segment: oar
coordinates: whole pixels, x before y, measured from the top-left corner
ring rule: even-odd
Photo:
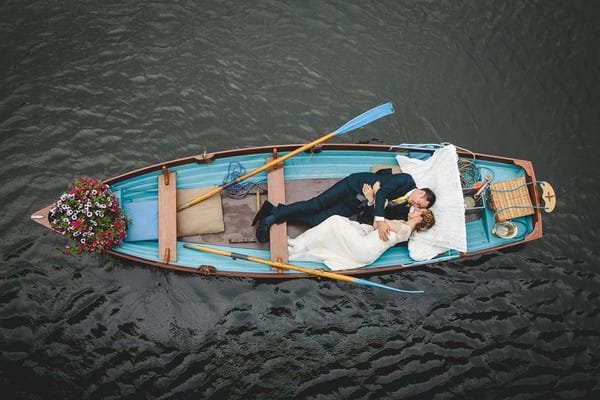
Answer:
[[[277,158],[227,183],[220,185],[180,206],[176,211],[181,211],[207,199],[219,193],[225,189],[240,182],[292,157],[317,145],[326,141],[335,136],[346,133],[366,125],[376,120],[391,114],[394,112],[392,103],[386,103],[369,110],[351,120],[336,130],[298,148],[283,156]]]
[[[376,287],[406,294],[420,294],[425,292],[418,290],[405,290],[399,289],[385,285],[354,277],[325,271],[291,265],[264,259],[243,254],[226,251],[194,244],[184,243],[184,247],[192,249],[233,258],[234,259],[238,259],[237,258],[249,261],[269,265],[278,268],[292,270],[322,277],[369,286]]]

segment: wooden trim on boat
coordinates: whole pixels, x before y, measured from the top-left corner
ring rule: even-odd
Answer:
[[[288,264],[288,243],[287,245],[288,235],[287,222],[283,222],[275,224],[270,227],[270,255],[271,261]],[[278,164],[267,171],[267,192],[269,202],[275,206],[279,204],[286,204],[284,169],[283,164]],[[278,157],[275,150],[272,157],[266,159],[267,163]],[[280,269],[275,269],[280,272]]]
[[[138,263],[147,267],[148,265],[171,270],[207,276],[219,276],[243,278],[289,279],[292,278],[318,278],[313,275],[301,273],[279,272],[275,269],[269,273],[257,273],[235,272],[219,271],[216,267],[208,265],[201,265],[197,268],[185,267],[150,260],[125,254],[111,250],[106,252],[117,257]],[[410,266],[395,265],[385,267],[371,268],[367,270],[363,269],[359,269],[343,271],[335,271],[336,273],[349,276],[358,275],[378,274],[394,272],[405,269],[410,268]],[[437,264],[433,261],[430,265]]]
[[[524,169],[526,176],[526,183],[531,183],[527,186],[533,207],[541,207],[541,202],[539,197],[537,185],[532,183],[537,181],[536,180],[532,162],[524,160],[516,160],[515,158],[514,163]],[[524,237],[523,241],[525,242],[541,238],[543,234],[542,223],[542,208],[534,208],[534,213],[532,216],[532,220],[533,228],[531,233]]]
[[[270,155],[275,148],[279,153],[293,151],[304,144],[286,144],[284,145],[273,145],[252,147],[220,151],[199,155],[195,155],[173,160],[171,160],[147,166],[112,177],[106,179],[104,183],[109,184],[113,182],[131,178],[149,172],[161,170],[163,166],[168,168],[191,163],[210,163],[217,159],[238,156],[256,154],[261,154]],[[400,153],[405,153],[415,150],[402,148],[392,148],[388,145],[376,144],[326,143],[319,145],[319,150],[351,150],[376,151]],[[518,165],[531,162],[502,156],[492,155],[481,153],[471,153],[460,150],[456,150],[459,156],[469,158],[474,154],[477,159],[491,161],[508,162]],[[424,149],[419,151],[432,153],[435,149]]]
[[[177,216],[176,181],[177,177],[175,172],[170,172],[164,167],[163,174],[158,177],[158,255],[165,263],[176,262],[177,258]]]
[[[54,231],[54,230],[50,224],[49,219],[49,213],[50,209],[55,205],[51,204],[37,211],[33,214],[31,216],[32,221],[36,222],[44,227]]]

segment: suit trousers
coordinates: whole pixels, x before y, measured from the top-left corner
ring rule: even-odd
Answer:
[[[306,225],[310,227],[317,225],[334,214],[348,217],[358,214],[360,209],[361,201],[356,197],[357,193],[351,186],[348,179],[342,179],[319,195],[308,200],[300,201],[285,205],[278,205],[273,209],[272,214],[275,218],[275,222],[281,222],[286,221]]]

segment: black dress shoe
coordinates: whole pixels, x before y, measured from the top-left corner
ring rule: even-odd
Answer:
[[[270,228],[271,224],[265,223],[264,220],[260,220],[262,221],[258,224],[256,231],[256,238],[257,242],[262,243],[268,242],[269,240],[270,232]]]
[[[253,220],[251,225],[254,226],[263,219],[270,214],[274,206],[267,200],[266,200],[256,214]]]

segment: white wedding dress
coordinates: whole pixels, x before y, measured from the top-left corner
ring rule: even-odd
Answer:
[[[306,231],[294,239],[288,239],[288,246],[289,260],[322,262],[332,270],[340,270],[358,268],[372,263],[389,248],[400,242],[407,241],[412,232],[409,226],[401,220],[401,228],[398,233],[391,231],[387,242],[382,241],[379,237],[378,232],[373,226],[356,222],[344,217],[335,215],[330,217],[318,225]]]

